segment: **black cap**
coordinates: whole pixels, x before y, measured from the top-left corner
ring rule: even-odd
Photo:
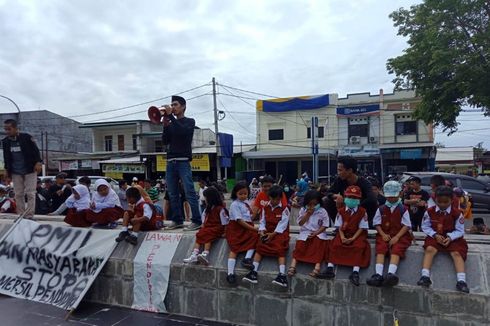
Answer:
[[[186,101],[183,97],[175,95],[173,95],[171,99],[172,102],[176,101],[180,104],[182,105],[186,105]]]
[[[56,176],[56,179],[65,179],[67,175],[66,173],[62,172],[60,174],[59,172]]]
[[[418,183],[421,183],[421,179],[419,177],[415,176],[411,176],[407,181],[409,182],[414,181]]]

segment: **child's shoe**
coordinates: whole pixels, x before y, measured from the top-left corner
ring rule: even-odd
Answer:
[[[390,273],[388,273],[385,278],[383,284],[383,286],[390,287],[396,286],[399,282],[399,278],[396,274]]]
[[[431,286],[432,282],[430,278],[431,277],[424,276],[423,275],[417,283],[417,285],[428,288]]]
[[[325,274],[325,278],[328,279],[333,279],[335,278],[335,274],[334,267],[327,267]]]
[[[359,272],[354,272],[356,271],[352,272],[350,276],[349,275],[349,279],[353,285],[358,286],[360,285]]]
[[[127,231],[123,231],[121,232],[120,232],[118,236],[118,237],[114,240],[118,243],[126,239],[126,237],[130,235],[131,234]]]
[[[228,274],[226,278],[226,279],[228,283],[234,285],[232,284],[236,284],[236,275],[234,274]]]
[[[203,253],[198,255],[197,258],[198,262],[206,266],[208,266],[209,265],[208,254],[203,252]]]
[[[244,258],[241,263],[243,268],[250,270],[252,270],[254,269],[253,262],[252,258]]]
[[[279,273],[277,277],[272,281],[272,283],[283,287],[287,287],[288,286],[288,282],[287,277],[285,274]]]
[[[252,270],[243,278],[243,281],[245,281],[255,284],[259,283],[258,282],[258,276],[256,271]]]
[[[382,275],[378,274],[373,274],[366,282],[368,285],[378,287],[382,286],[385,280],[384,279]]]
[[[193,263],[197,263],[198,261],[198,256],[193,253],[190,257],[184,259],[183,262],[189,264]]]
[[[466,283],[467,282],[462,281],[458,281],[456,285],[456,289],[461,292],[467,293],[471,292],[470,291]]]
[[[125,239],[127,242],[133,245],[137,245],[138,241],[138,240],[137,236],[133,234],[129,234]]]

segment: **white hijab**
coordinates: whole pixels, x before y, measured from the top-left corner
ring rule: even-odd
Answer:
[[[83,185],[77,185],[72,188],[77,193],[78,193],[80,197],[80,199],[76,199],[74,194],[71,195],[65,202],[66,206],[69,208],[75,208],[78,210],[76,211],[81,211],[90,207],[90,193],[87,187]]]
[[[121,205],[119,197],[108,182],[104,179],[98,179],[95,183],[95,190],[96,190],[93,196],[93,202],[97,204],[98,203],[112,204],[115,206],[121,207]],[[106,196],[102,196],[98,193],[97,189],[103,185],[108,186],[109,190],[109,194]]]

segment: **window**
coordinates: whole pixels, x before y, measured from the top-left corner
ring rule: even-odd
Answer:
[[[475,180],[465,179],[461,179],[461,185],[464,190],[471,192],[471,190],[475,191],[485,191],[486,186],[482,183],[479,182]]]
[[[353,136],[362,137],[368,137],[369,135],[368,124],[354,124],[348,126],[348,136],[349,138]]]
[[[105,139],[105,151],[108,152],[112,152],[113,148],[112,150],[112,143],[113,139],[112,135],[108,135],[110,136],[105,136],[104,141]]]
[[[269,140],[283,140],[284,138],[284,129],[273,129],[269,130]]]
[[[318,138],[324,138],[324,127],[322,126],[323,127],[318,127]],[[310,139],[311,137],[311,127],[308,127],[307,130],[307,138]]]
[[[411,115],[407,114],[402,114],[400,115],[396,115],[395,118],[396,123],[395,130],[397,136],[410,135],[416,135],[417,133],[417,121],[414,121]]]
[[[164,152],[163,145],[163,144],[162,140],[156,140],[155,143],[155,152]]]
[[[137,135],[132,135],[132,148],[133,150],[137,150],[138,149],[137,146]]]
[[[118,135],[118,151],[124,151],[125,146],[124,145],[124,135]]]

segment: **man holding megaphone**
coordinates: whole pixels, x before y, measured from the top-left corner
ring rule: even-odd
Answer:
[[[190,205],[192,214],[191,224],[183,230],[187,231],[198,230],[201,226],[201,220],[196,192],[194,187],[190,162],[192,159],[192,143],[195,125],[195,120],[191,118],[185,117],[186,101],[183,97],[177,96],[172,96],[172,101],[170,105],[165,105],[160,111],[164,116],[162,141],[167,148],[167,158],[166,179],[169,193],[172,216],[168,217],[172,222],[166,229],[174,229],[183,227],[183,223],[184,219],[181,210],[182,205],[179,190],[179,178],[182,182],[186,197]]]

